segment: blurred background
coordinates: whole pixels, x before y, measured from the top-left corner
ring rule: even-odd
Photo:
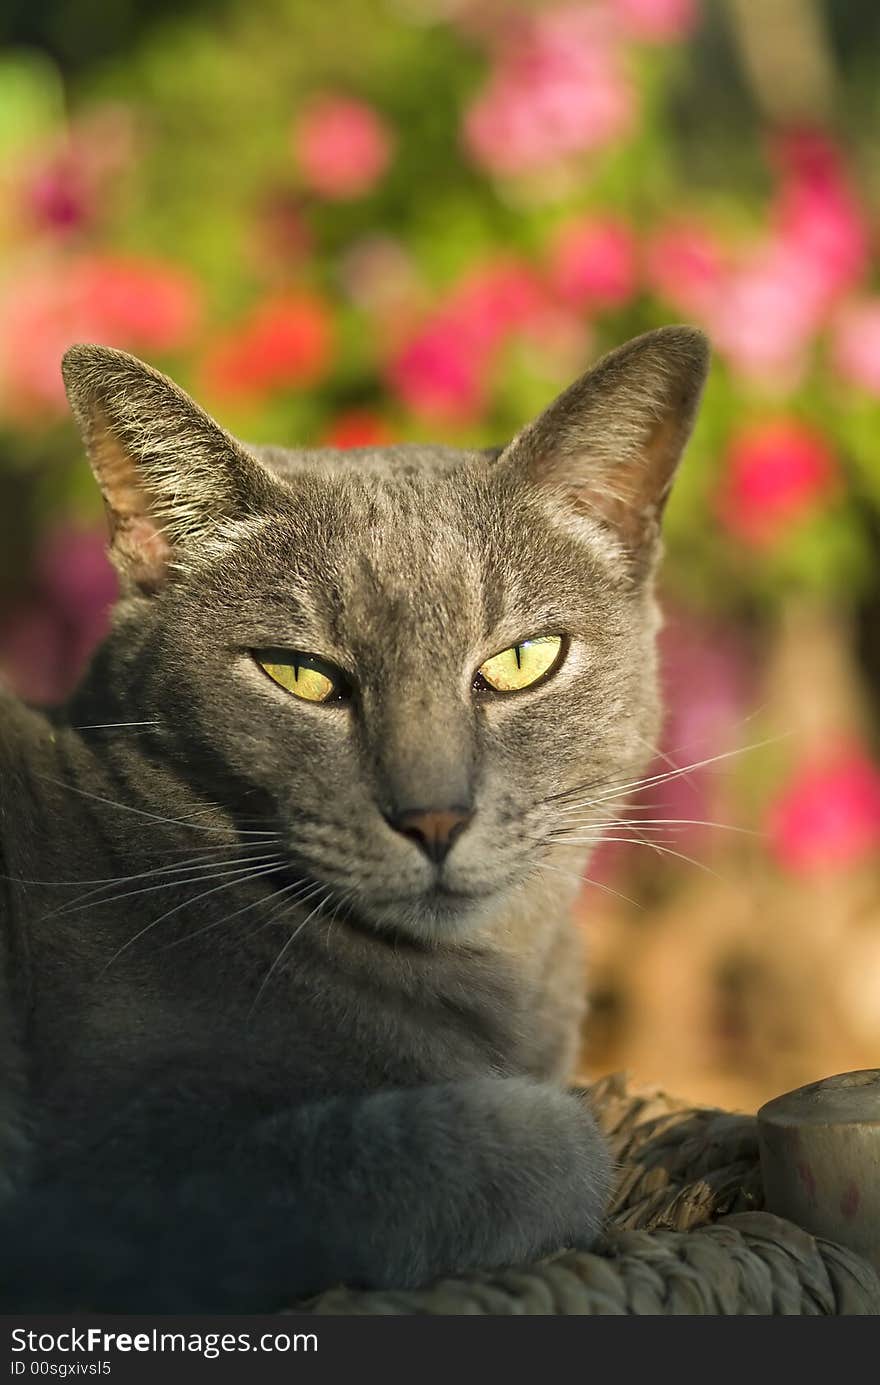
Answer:
[[[663,744],[627,826],[593,864],[581,899],[592,1005],[583,1062],[590,1073],[624,1067],[685,1097],[749,1108],[780,1091],[835,1071],[880,1064],[880,89],[880,7],[872,0],[338,0],[322,5],[306,0],[5,0],[0,17],[0,674],[37,703],[63,699],[103,628],[113,592],[100,505],[64,403],[58,360],[68,342],[87,339],[126,348],[167,370],[235,432],[253,441],[354,445],[406,438],[494,444],[508,437],[603,350],[664,321],[694,321],[709,330],[718,353],[701,420],[669,509],[664,580],[664,669],[670,709]]]

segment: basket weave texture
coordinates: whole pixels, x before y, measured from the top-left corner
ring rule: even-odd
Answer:
[[[591,1253],[567,1251],[525,1267],[442,1280],[423,1290],[366,1292],[340,1288],[327,1291],[309,1305],[310,1312],[325,1315],[880,1315],[880,1277],[866,1261],[850,1250],[817,1238],[764,1210],[755,1118],[711,1109],[692,1109],[660,1092],[631,1092],[622,1077],[614,1074],[587,1089],[619,1164],[619,1178],[605,1235]]]

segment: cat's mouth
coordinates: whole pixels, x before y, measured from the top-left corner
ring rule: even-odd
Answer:
[[[495,889],[457,889],[438,881],[421,891],[410,894],[366,895],[339,912],[341,917],[359,930],[392,941],[396,939],[431,946],[452,941],[471,931],[491,901],[499,895]]]

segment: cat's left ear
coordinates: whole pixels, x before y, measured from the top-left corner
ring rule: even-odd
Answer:
[[[172,381],[128,353],[95,345],[76,345],[66,352],[61,366],[67,394],[105,502],[110,524],[111,555],[126,590],[148,595],[162,588],[177,567],[201,552],[233,523],[259,513],[272,495],[272,482],[266,470]]]
[[[692,327],[672,326],[646,333],[602,358],[590,372],[572,385],[540,417],[517,436],[498,460],[532,483],[546,489],[564,510],[599,523],[620,541],[636,574],[649,566],[656,546],[662,513],[681,456],[692,428],[709,364],[709,342],[703,333]]]

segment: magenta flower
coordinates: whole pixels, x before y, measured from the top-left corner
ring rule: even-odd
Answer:
[[[698,319],[709,329],[718,349],[738,374],[764,386],[791,388],[804,372],[809,352],[837,303],[859,280],[866,268],[867,238],[863,214],[852,191],[839,154],[825,137],[801,131],[777,142],[775,151],[778,185],[767,234],[734,258],[706,229],[689,222],[667,226],[648,243],[645,275],[657,294],[683,312]]]
[[[489,377],[500,349],[514,334],[544,339],[558,335],[558,312],[534,271],[525,263],[511,256],[470,271],[450,292],[445,302],[404,344],[392,359],[387,376],[392,388],[412,411],[424,419],[460,423],[475,421],[483,412],[488,398]]]
[[[51,137],[45,149],[30,149],[21,184],[20,196],[27,219],[39,230],[45,230],[56,236],[65,236],[93,226],[111,201],[114,185],[120,174],[131,163],[133,147],[131,114],[122,106],[104,105],[91,109],[87,115],[76,118],[71,126]]]
[[[407,407],[424,420],[433,422],[462,423],[475,421],[483,413],[487,399],[487,379],[488,352],[477,349],[463,336],[454,320],[444,316],[428,322],[409,339],[391,361],[388,370],[389,386]]]
[[[393,154],[394,139],[387,125],[373,108],[364,102],[347,96],[327,95],[317,99],[303,112],[294,129],[294,149],[304,181],[316,192],[329,199],[342,200],[357,198],[369,192],[386,172]]]
[[[36,169],[27,186],[24,195],[25,205],[31,217],[37,224],[57,233],[64,234],[80,229],[92,221],[94,213],[94,192],[90,181],[81,167],[68,157],[60,154]]]
[[[730,532],[745,545],[759,548],[771,545],[785,537],[792,527],[817,511],[834,493],[838,485],[836,460],[828,442],[819,432],[795,419],[785,417],[748,425],[734,437],[727,456],[726,473],[719,500],[720,517]]]
[[[635,39],[647,42],[666,42],[680,40],[688,36],[695,26],[699,11],[699,0],[610,0],[611,10],[627,33]]]
[[[855,302],[845,307],[834,326],[832,353],[834,365],[845,381],[880,397],[880,297]]]
[[[827,136],[820,132],[804,130],[791,133],[776,143],[776,159],[781,179],[774,214],[780,243],[810,269],[813,289],[826,309],[856,285],[866,271],[869,257],[869,239],[864,214],[847,174],[841,154]]]
[[[769,825],[771,849],[781,865],[793,873],[807,875],[816,872],[845,869],[876,855],[880,849],[880,769],[859,746],[842,746],[798,768],[770,808]]]
[[[0,668],[15,690],[30,701],[47,704],[61,702],[73,689],[89,656],[108,630],[110,608],[117,591],[116,578],[106,556],[106,537],[104,532],[64,526],[49,533],[37,555],[30,593],[21,607],[0,628]]]
[[[836,304],[861,279],[867,264],[867,235],[864,219],[837,150],[823,134],[807,131],[794,132],[777,142],[775,154],[780,180],[772,216],[773,228],[769,238],[735,269],[719,295],[709,325],[722,352],[742,375],[792,386],[803,371],[807,352]]]
[[[635,98],[625,67],[618,37],[608,15],[593,5],[564,6],[530,16],[518,15],[496,40],[498,48],[489,83],[465,115],[464,142],[474,160],[495,175],[506,176],[533,173],[606,146],[629,130],[635,111]]]
[[[663,775],[673,767],[695,767],[660,784],[648,785],[639,797],[652,808],[642,815],[647,819],[672,818],[670,831],[645,829],[645,835],[687,853],[693,844],[711,833],[712,829],[701,825],[716,818],[721,764],[699,764],[736,747],[751,700],[752,670],[746,645],[735,630],[680,610],[669,613],[659,638],[662,678],[667,707],[662,739],[663,758],[657,760],[649,773]]]
[[[595,218],[589,217],[566,223],[557,234],[551,247],[549,272],[552,285],[567,305],[594,310],[611,309],[625,305],[635,293],[637,284],[636,245],[632,230],[625,222],[613,217]]]

